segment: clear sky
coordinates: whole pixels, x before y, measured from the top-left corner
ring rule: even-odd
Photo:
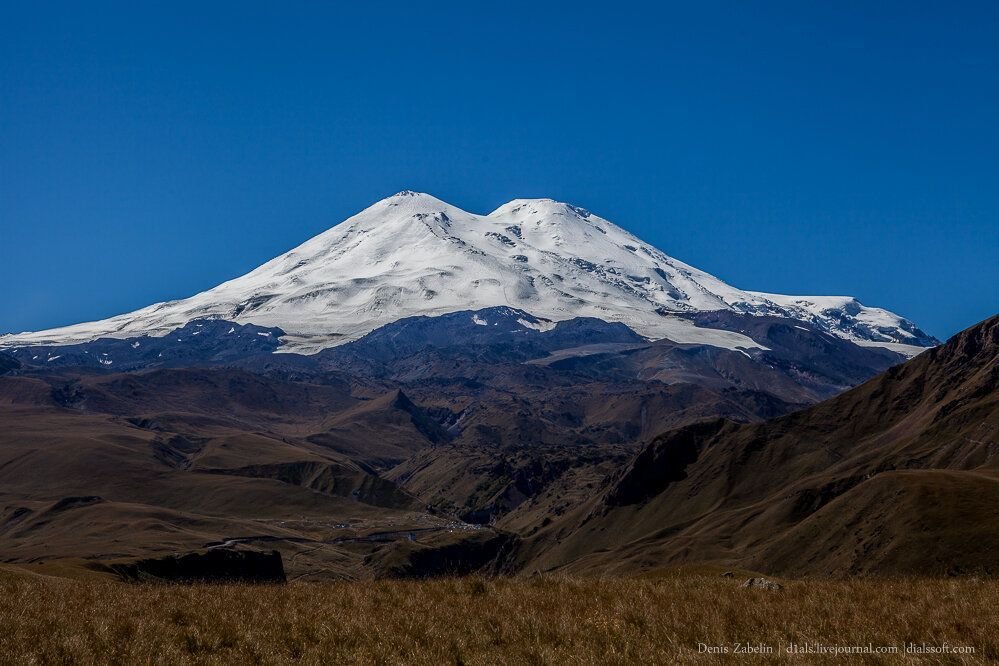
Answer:
[[[847,294],[898,312],[941,338],[999,311],[999,2],[585,2],[141,2],[0,2],[0,331],[30,330],[104,317],[203,290],[247,271],[385,196],[403,189],[423,190],[472,212],[486,212],[515,197],[550,197],[587,207],[677,257],[742,288],[796,294]]]

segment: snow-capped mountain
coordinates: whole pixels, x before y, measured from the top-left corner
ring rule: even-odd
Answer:
[[[645,337],[737,349],[759,347],[752,339],[737,332],[696,326],[686,314],[720,310],[801,319],[842,338],[912,354],[938,342],[907,320],[886,310],[866,307],[850,297],[798,297],[743,291],[671,257],[610,222],[580,208],[547,199],[515,199],[485,216],[469,213],[429,195],[405,191],[381,201],[245,275],[186,299],[161,303],[104,320],[43,331],[2,336],[0,346],[68,344],[109,337],[164,334],[195,319],[216,318],[284,330],[284,350],[308,353],[350,341],[404,317],[508,306],[552,322],[586,316],[625,324]]]

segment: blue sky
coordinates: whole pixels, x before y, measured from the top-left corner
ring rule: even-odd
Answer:
[[[784,2],[604,3],[491,3],[113,3],[0,3],[0,331],[30,330],[109,316],[162,300],[187,296],[247,271],[396,190],[423,190],[473,212],[486,212],[515,197],[550,197],[580,205],[629,229],[672,255],[742,288],[796,294],[848,294],[900,313],[942,338],[999,310],[999,3]]]

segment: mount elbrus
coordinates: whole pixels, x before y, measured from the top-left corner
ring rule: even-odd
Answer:
[[[217,319],[281,329],[284,350],[308,353],[356,339],[380,327],[406,317],[506,306],[527,312],[545,323],[583,317],[623,323],[643,337],[735,349],[759,346],[742,333],[692,322],[689,315],[701,312],[722,311],[808,321],[817,328],[862,345],[878,345],[911,355],[938,342],[908,321],[886,310],[866,307],[850,297],[798,297],[743,291],[669,256],[608,221],[578,207],[545,199],[513,200],[487,215],[473,215],[426,194],[403,192],[379,202],[247,274],[189,298],[155,305],[105,320],[38,332],[0,337],[0,348],[89,342],[101,337],[161,336],[196,319]]]
[[[548,200],[516,200],[485,216],[469,214],[427,195],[404,192],[382,201],[253,271],[198,295],[97,322],[0,338],[0,550],[7,565],[66,575],[259,579],[436,575],[478,571],[634,572],[691,560],[788,574],[933,573],[942,567],[987,573],[992,511],[965,498],[996,486],[991,474],[996,444],[996,327],[994,319],[925,354],[937,341],[903,318],[845,297],[793,297],[742,291],[674,259],[586,210]],[[928,549],[904,527],[937,497],[942,521],[919,528],[948,548]],[[840,545],[824,558],[800,544],[812,534],[838,534]],[[848,534],[853,517],[863,514],[863,533]],[[943,532],[960,524],[960,539]]]

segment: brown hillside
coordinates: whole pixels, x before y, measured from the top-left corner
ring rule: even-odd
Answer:
[[[605,492],[539,533],[522,556],[527,568],[585,571],[634,571],[682,561],[709,561],[768,572],[803,575],[999,573],[999,511],[999,339],[999,317],[993,317],[914,359],[846,393],[808,409],[763,423],[705,422],[670,431],[652,441]]]

